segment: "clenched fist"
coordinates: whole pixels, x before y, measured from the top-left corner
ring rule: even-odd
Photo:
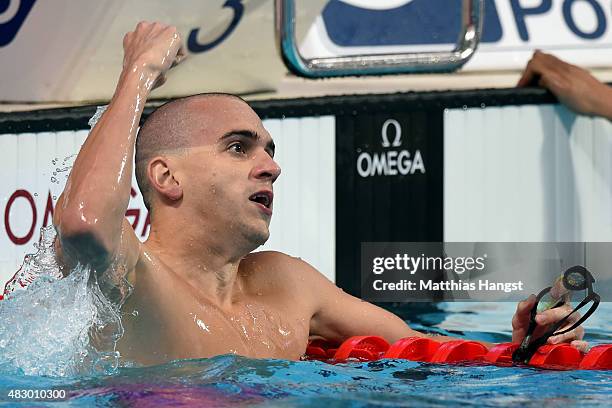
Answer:
[[[123,65],[124,71],[138,72],[146,77],[148,88],[152,89],[163,84],[165,80],[165,74],[169,69],[182,61],[185,57],[185,53],[180,36],[175,27],[158,22],[143,22],[139,23],[133,31],[127,33],[123,40],[124,56]]]

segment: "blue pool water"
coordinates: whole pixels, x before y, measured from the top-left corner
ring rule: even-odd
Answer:
[[[37,402],[36,406],[69,406],[80,407],[103,406],[208,406],[231,407],[245,406],[300,407],[358,407],[373,406],[384,407],[455,406],[459,405],[476,406],[609,406],[612,395],[612,372],[598,371],[551,371],[529,368],[430,364],[396,360],[332,365],[319,362],[294,362],[279,360],[256,360],[227,355],[208,359],[176,361],[165,365],[145,368],[120,368],[112,375],[77,377],[59,377],[25,376],[12,371],[0,374],[0,399],[14,406],[17,402],[6,397],[9,389],[51,388],[68,390],[67,402]],[[416,329],[437,331],[467,338],[491,341],[506,341],[510,340],[509,323],[515,305],[510,303],[444,303],[436,306],[419,304],[393,308]],[[606,302],[587,323],[588,340],[593,344],[612,343],[612,304]],[[32,406],[30,402],[23,402],[23,406]]]

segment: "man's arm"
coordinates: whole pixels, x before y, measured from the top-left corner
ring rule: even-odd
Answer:
[[[158,23],[140,22],[134,32],[127,33],[123,40],[124,54],[123,69],[113,97],[107,109],[90,133],[78,155],[64,190],[58,201],[53,221],[58,233],[58,244],[63,262],[70,265],[77,262],[92,265],[99,271],[103,271],[118,253],[135,264],[140,244],[124,216],[129,202],[136,134],[144,105],[153,87],[164,81],[164,73],[181,57],[180,38],[175,28]]]
[[[347,294],[336,286],[310,265],[300,260],[288,257],[292,265],[290,270],[300,276],[300,287],[306,287],[310,289],[309,294],[314,302],[314,311],[310,326],[311,335],[317,335],[332,341],[341,342],[349,337],[360,335],[379,335],[391,343],[405,337],[429,337],[441,342],[458,340],[454,337],[429,335],[413,330],[401,319],[392,313],[372,304]],[[535,295],[518,304],[517,310],[512,320],[513,342],[520,342],[524,338],[529,322],[531,309],[535,301]],[[571,310],[570,306],[565,306],[541,312],[536,318],[538,325],[536,336],[547,330],[548,326],[566,316]],[[583,351],[588,347],[587,343],[581,340],[584,333],[584,329],[580,327],[566,334],[550,337],[549,343],[571,342],[575,346]],[[578,320],[580,316],[576,313],[568,320],[568,326]],[[477,341],[489,347],[491,343]]]
[[[576,112],[588,115],[602,116],[612,120],[612,88],[594,78],[589,72],[579,67],[567,63],[552,55],[536,51],[526,67],[517,85],[519,87],[537,85],[547,88],[563,103]]]
[[[391,343],[406,337],[430,337],[442,342],[457,340],[457,338],[437,335],[428,335],[412,329],[399,317],[388,311],[370,303],[357,298],[346,293],[331,282],[317,270],[302,260],[279,254],[284,259],[277,261],[285,264],[283,269],[294,277],[295,282],[289,283],[295,288],[299,288],[299,296],[309,296],[309,302],[312,306],[313,313],[310,324],[310,335],[319,336],[339,343],[352,336],[369,335],[381,336]]]

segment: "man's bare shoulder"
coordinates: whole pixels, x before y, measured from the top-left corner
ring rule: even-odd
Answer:
[[[262,262],[280,267],[283,267],[285,264],[300,261],[302,260],[299,258],[293,257],[289,255],[282,252],[270,250],[260,251],[250,253],[245,257],[243,261],[250,262]]]
[[[332,283],[312,266],[300,258],[291,256],[281,252],[275,251],[262,251],[251,253],[245,257],[241,265],[241,271],[256,281],[279,284],[288,289],[298,289],[302,291],[306,291],[323,280],[330,284]]]
[[[290,278],[295,274],[303,274],[306,269],[311,268],[307,263],[298,258],[293,257],[284,253],[276,251],[260,251],[248,254],[243,260],[241,264],[241,271],[250,274],[256,274],[283,279]]]

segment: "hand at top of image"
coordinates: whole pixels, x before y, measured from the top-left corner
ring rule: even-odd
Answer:
[[[563,61],[553,55],[536,51],[527,65],[517,85],[519,87],[524,87],[537,85],[545,88],[552,92],[561,102],[577,113],[589,115],[602,116],[612,119],[612,88],[598,80],[586,70]]]
[[[125,71],[136,72],[144,70],[140,73],[145,75],[150,89],[160,86],[165,82],[165,74],[169,69],[183,61],[186,55],[182,44],[182,40],[176,28],[159,22],[147,22],[141,21],[134,30],[125,35],[123,41],[124,55],[123,66]]]

